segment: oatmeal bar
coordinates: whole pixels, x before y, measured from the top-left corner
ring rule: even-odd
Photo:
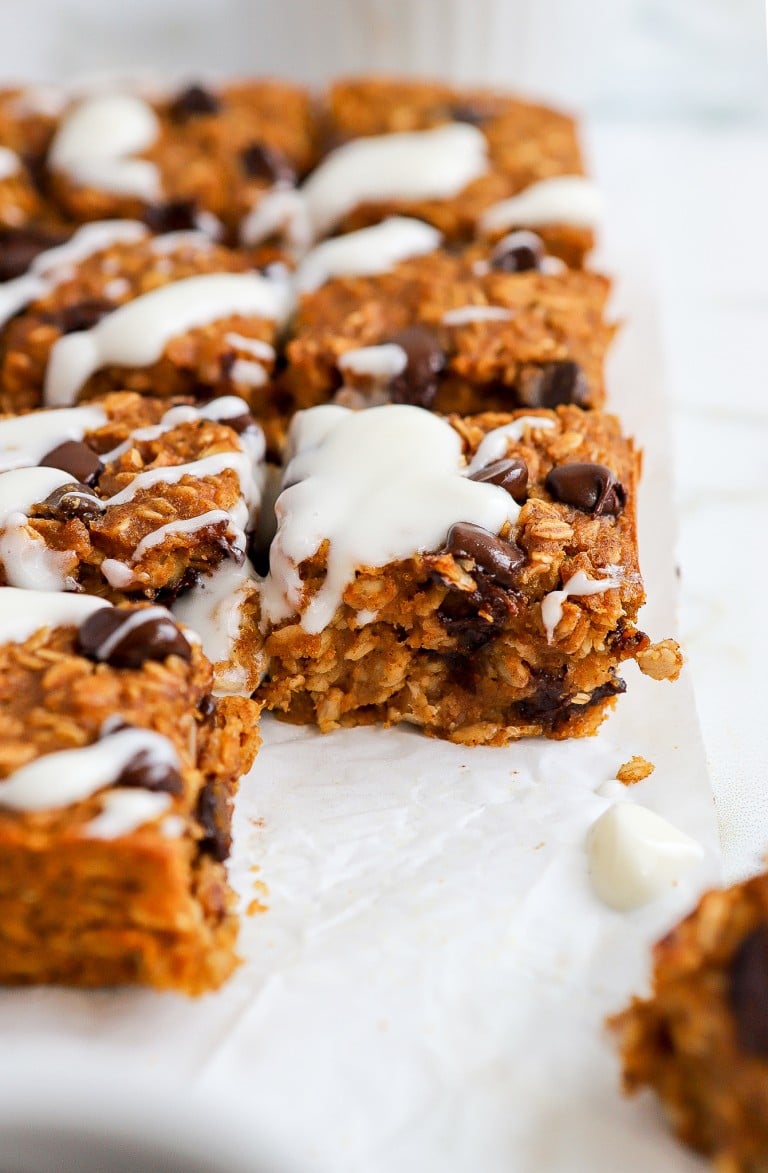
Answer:
[[[249,536],[257,521],[263,478],[264,437],[242,400],[229,396],[201,406],[177,405],[127,392],[116,392],[97,402],[0,420],[0,583],[14,587],[85,591],[118,600],[136,598],[176,600],[190,626],[197,628],[217,669],[217,687],[224,691],[252,691],[259,679],[260,660],[251,613],[256,607],[254,574],[245,556]],[[213,611],[222,622],[213,626]]]
[[[17,413],[39,405],[64,406],[113,390],[127,389],[162,397],[185,396],[200,400],[227,394],[241,395],[255,405],[267,395],[278,330],[290,309],[290,293],[285,278],[252,272],[246,256],[213,243],[203,233],[171,233],[153,237],[138,221],[106,221],[82,226],[66,244],[36,256],[28,273],[0,286],[0,322],[6,325],[0,337],[0,410]]]
[[[654,948],[653,992],[648,999],[635,998],[629,1008],[610,1022],[621,1046],[625,1089],[631,1093],[647,1085],[657,1093],[673,1128],[684,1142],[713,1157],[721,1173],[755,1173],[768,1168],[768,873],[729,888],[706,893],[695,910]]]
[[[369,722],[412,722],[431,734],[467,744],[502,744],[522,736],[570,737],[593,733],[624,686],[615,669],[629,657],[656,678],[675,678],[680,654],[672,640],[655,646],[633,625],[644,596],[637,560],[635,521],[637,456],[613,417],[569,407],[532,414],[492,414],[446,420],[413,405],[385,405],[358,413],[330,404],[298,414],[289,437],[290,460],[277,506],[278,530],[270,551],[270,571],[262,587],[262,616],[268,672],[261,694],[269,707],[297,722],[314,722],[323,730]]]
[[[383,224],[322,243],[299,264],[296,279],[300,293],[281,382],[291,404],[303,408],[330,401],[361,405],[389,400],[463,414],[520,407],[551,407],[568,403],[599,408],[605,399],[604,358],[615,328],[604,317],[611,282],[597,273],[569,270],[545,255],[542,239],[530,232],[515,232],[495,246],[475,245],[457,252],[436,247],[440,238],[432,229],[406,218],[392,218]]]
[[[597,193],[585,176],[574,121],[559,112],[494,91],[456,89],[437,83],[376,78],[337,81],[327,98],[331,138],[344,144],[326,158],[306,185],[314,220],[324,234],[332,228],[347,230],[371,224],[394,212],[430,221],[451,240],[466,240],[481,235],[497,236],[513,228],[537,228],[551,251],[573,266],[580,266],[593,244],[593,232],[599,212]]]
[[[258,706],[247,698],[211,698],[212,666],[160,606],[116,608],[96,597],[0,589],[0,983],[15,984],[52,983],[79,986],[140,984],[198,994],[219,986],[234,969],[237,921],[223,863],[228,855],[231,799],[239,777],[249,769],[256,751]]]
[[[78,222],[116,217],[143,217],[160,232],[169,227],[205,227],[235,241],[239,225],[266,191],[291,189],[313,164],[318,154],[317,127],[311,99],[304,90],[281,81],[246,81],[213,87],[193,84],[166,95],[143,96],[136,90],[85,95],[69,104],[60,117],[45,160],[51,194],[66,216]]]

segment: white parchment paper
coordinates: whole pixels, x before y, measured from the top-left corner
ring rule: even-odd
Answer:
[[[265,746],[239,797],[233,875],[245,909],[255,898],[268,910],[244,917],[241,945],[245,963],[223,991],[195,1002],[144,992],[8,991],[0,994],[0,1090],[14,1086],[14,1105],[23,1101],[27,1080],[30,1119],[45,1119],[51,1091],[41,1094],[36,1071],[84,1086],[78,1110],[86,1124],[95,1108],[87,1087],[99,1088],[99,1112],[114,1088],[111,1117],[118,1120],[129,1096],[176,1111],[181,1094],[209,1119],[211,1152],[225,1129],[251,1170],[276,1166],[259,1155],[265,1142],[296,1173],[411,1173],[606,1173],[699,1168],[668,1135],[650,1101],[623,1101],[618,1089],[618,1064],[601,1022],[648,979],[648,948],[719,874],[717,829],[689,683],[655,684],[630,668],[628,693],[596,739],[573,743],[524,743],[504,749],[467,749],[427,740],[412,730],[359,729],[326,737],[265,720]],[[613,404],[647,448],[641,514],[642,559],[650,596],[641,624],[657,639],[675,629],[674,514],[660,361],[651,301],[644,287],[625,285],[622,301],[629,320],[612,365]],[[584,840],[587,829],[610,802],[595,792],[634,753],[651,759],[657,770],[628,796],[653,808],[704,844],[707,856],[698,872],[665,899],[627,915],[599,905],[589,886]]]

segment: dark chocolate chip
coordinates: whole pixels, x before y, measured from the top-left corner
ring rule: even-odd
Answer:
[[[449,107],[448,112],[452,120],[456,122],[466,123],[480,127],[491,115],[489,111],[472,104],[459,102],[454,104]]]
[[[181,123],[195,117],[217,114],[221,107],[221,103],[217,96],[198,84],[192,84],[177,95],[168,108],[169,115],[174,122]]]
[[[148,206],[143,212],[143,220],[152,233],[161,234],[179,231],[197,230],[197,216],[198,210],[195,201],[191,199],[176,199]]]
[[[95,483],[103,470],[104,466],[96,452],[82,441],[70,440],[59,445],[47,453],[40,461],[40,466],[58,469],[70,474],[74,479],[82,484],[90,486]]]
[[[115,668],[139,668],[146,660],[159,661],[173,654],[189,661],[191,657],[190,645],[170,615],[151,613],[142,622],[136,619],[142,613],[134,608],[105,608],[95,611],[80,626],[78,639],[80,651],[86,656],[98,662],[105,662]],[[119,633],[125,627],[124,635]]]
[[[593,463],[574,463],[553,467],[546,477],[545,488],[556,500],[597,516],[604,515],[618,516],[626,505],[626,492],[611,470],[604,465]]]
[[[544,244],[540,237],[529,231],[518,231],[510,234],[499,241],[491,253],[490,264],[492,269],[500,272],[515,273],[540,269],[545,253]]]
[[[46,311],[40,314],[40,320],[53,326],[63,335],[90,329],[96,325],[104,317],[115,309],[115,305],[107,300],[94,298],[83,301],[51,311]]]
[[[140,750],[126,765],[115,780],[114,785],[118,787],[133,787],[147,790],[179,795],[183,793],[183,783],[179,771],[167,762],[159,761],[149,750]]]
[[[400,345],[407,355],[407,363],[404,371],[390,382],[391,402],[426,407],[431,407],[436,395],[440,376],[446,366],[446,356],[437,334],[427,326],[417,324],[406,328],[390,338],[388,342]]]
[[[552,408],[559,405],[567,404],[584,405],[588,401],[589,390],[585,374],[578,364],[570,360],[565,360],[541,365],[524,367],[518,376],[516,386],[520,403],[526,407],[537,408]]]
[[[465,592],[450,588],[437,612],[437,616],[447,633],[456,640],[457,648],[461,660],[468,654],[476,652],[500,634],[512,610],[509,593],[494,585],[492,581],[479,573],[476,577],[478,590],[471,592]],[[454,666],[460,676],[468,677],[468,665],[458,663]]]
[[[198,705],[198,710],[202,717],[206,718],[212,715],[216,708],[216,703],[213,695],[209,693],[203,696]]]
[[[471,474],[470,480],[498,485],[506,490],[518,504],[524,504],[527,499],[528,470],[524,461],[518,458],[508,458],[495,461]]]
[[[5,228],[0,230],[0,281],[6,281],[20,276],[27,272],[33,260],[42,252],[62,244],[67,238],[67,234],[40,227],[28,226],[16,228]]]
[[[271,184],[278,183],[293,184],[296,179],[296,172],[290,161],[284,153],[264,143],[255,142],[241,150],[240,159],[244,174],[249,178]]]
[[[228,794],[219,782],[208,781],[200,792],[197,807],[197,819],[204,833],[200,846],[203,851],[211,855],[219,862],[224,862],[229,856],[231,845],[231,806]]]
[[[566,724],[571,717],[578,713],[582,713],[607,699],[626,693],[626,684],[620,677],[613,677],[593,690],[586,702],[577,704],[573,702],[569,693],[564,691],[564,672],[560,675],[541,673],[536,676],[536,689],[530,696],[515,706],[516,716],[524,722],[531,722],[543,725],[547,729],[556,730]]]
[[[742,1050],[750,1054],[768,1058],[768,926],[760,925],[743,940],[731,959],[730,970],[729,1000],[735,1023],[737,1039]]]
[[[76,482],[58,487],[48,496],[43,504],[46,511],[56,517],[65,520],[75,518],[85,521],[100,515],[105,510],[105,504],[94,495],[88,485],[81,483]]]
[[[525,553],[514,543],[504,540],[475,524],[464,522],[453,524],[448,534],[446,550],[456,558],[471,559],[480,570],[505,586],[514,586],[517,572],[525,561]]]

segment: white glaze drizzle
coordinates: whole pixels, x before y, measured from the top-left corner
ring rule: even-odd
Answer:
[[[458,434],[445,421],[423,409],[404,405],[388,405],[357,413],[340,408],[309,409],[299,427],[299,438],[310,444],[297,450],[286,471],[287,487],[275,503],[279,529],[270,551],[270,572],[262,586],[263,615],[273,624],[297,613],[306,632],[317,634],[329,624],[346,588],[360,566],[380,567],[418,553],[438,549],[452,524],[459,521],[474,523],[495,534],[518,517],[519,507],[501,487],[467,479]],[[297,569],[327,538],[329,545],[325,580],[309,602]],[[318,409],[324,412],[318,430],[307,425],[306,418]]]
[[[123,305],[103,318],[92,329],[69,334],[58,339],[52,348],[45,380],[44,397],[46,405],[63,406],[73,402],[84,382],[105,365],[143,367],[158,361],[170,340],[190,330],[232,316],[257,316],[283,323],[290,309],[290,292],[287,282],[271,280],[254,273],[230,273],[195,276],[162,286]]]
[[[100,457],[105,465],[117,459],[137,443],[156,439],[179,425],[201,419],[208,419],[226,424],[228,420],[241,416],[249,411],[247,403],[239,396],[223,396],[199,406],[179,405],[172,408],[164,414],[159,423],[135,430],[121,443]],[[263,457],[265,442],[262,430],[257,426],[239,437],[241,444],[247,439],[250,457],[257,461]],[[59,409],[62,414],[67,411],[77,411],[82,409]],[[57,414],[52,411],[43,414],[47,416]],[[2,423],[0,423],[0,443],[2,436]]]
[[[490,235],[518,225],[532,227],[554,224],[565,224],[573,227],[591,229],[599,226],[603,212],[603,201],[600,191],[592,181],[583,176],[558,176],[536,182],[515,195],[493,205],[484,212],[479,221],[480,230]]]
[[[256,588],[256,574],[248,560],[240,564],[228,559],[211,574],[203,578],[192,588],[179,597],[172,607],[173,616],[200,637],[204,654],[216,665],[216,693],[236,694],[247,686],[246,673],[233,660],[233,649],[241,633],[243,619],[242,606]]]
[[[44,501],[52,491],[73,481],[72,475],[56,469],[34,467],[17,469],[0,475],[0,563],[4,566],[6,582],[11,587],[52,591],[71,589],[75,584],[68,574],[73,558],[69,552],[50,549],[41,535],[29,527],[27,514],[32,505]]]
[[[11,178],[19,174],[22,168],[21,161],[17,153],[6,147],[0,145],[0,181]]]
[[[39,253],[32,261],[27,272],[0,285],[0,325],[4,324],[12,317],[32,301],[50,294],[57,286],[71,277],[75,266],[90,257],[116,244],[125,243],[134,243],[148,235],[147,227],[137,221],[118,220],[114,221],[97,221],[84,225],[77,229],[69,240],[62,244]]]
[[[311,243],[312,233],[307,206],[302,194],[293,188],[279,185],[259,196],[258,201],[241,222],[239,234],[241,244],[246,246],[255,245],[274,236],[282,237],[297,254],[304,253]]]
[[[162,192],[159,169],[149,160],[132,157],[152,147],[160,133],[160,123],[152,108],[136,95],[111,93],[88,98],[76,105],[64,118],[51,144],[47,160],[54,171],[62,172],[77,184],[119,194],[136,196],[145,201],[156,201]]]
[[[105,506],[113,506],[122,504],[133,499],[139,491],[159,483],[172,484],[178,483],[185,475],[201,479],[218,476],[226,469],[233,469],[239,477],[242,493],[249,507],[256,507],[259,499],[259,487],[256,481],[250,457],[240,449],[227,452],[216,453],[189,463],[156,467],[137,474],[127,486],[104,501]]]
[[[391,271],[400,261],[434,251],[442,242],[442,235],[437,229],[417,219],[406,217],[390,217],[379,224],[319,243],[301,260],[295,275],[296,288],[301,293],[311,293],[333,277],[371,275]]]
[[[213,242],[210,236],[201,230],[180,230],[158,235],[151,242],[149,251],[158,256],[166,256],[186,248],[197,251],[206,251],[211,249]]]
[[[105,793],[101,799],[102,809],[96,817],[82,826],[80,833],[84,837],[108,840],[116,839],[132,833],[141,827],[158,819],[167,812],[172,802],[171,796],[166,793],[149,791],[138,788],[115,788]]]
[[[398,344],[391,343],[358,348],[346,352],[339,358],[337,366],[345,374],[349,373],[370,378],[378,382],[386,382],[402,373],[407,366],[408,358],[406,351]]]
[[[231,332],[224,336],[224,341],[229,345],[238,350],[243,351],[254,358],[261,359],[269,363],[275,362],[276,354],[274,347],[260,339],[247,337],[235,332]]]
[[[2,587],[0,591],[0,643],[22,643],[38,630],[73,625],[78,626],[98,609],[111,606],[106,600],[92,596]]]
[[[656,899],[676,886],[705,855],[700,844],[651,810],[630,802],[618,802],[607,809],[591,827],[586,841],[591,882],[598,897],[611,908],[622,911],[634,909]]]
[[[20,811],[36,811],[61,809],[86,799],[116,781],[123,769],[140,753],[148,753],[154,762],[178,769],[181,762],[174,747],[166,737],[146,729],[124,728],[84,748],[63,750],[44,755],[17,770],[0,783],[0,807]]]
[[[228,525],[227,537],[235,553],[243,553],[246,543],[244,530],[233,522],[232,515],[225,510],[211,510],[188,519],[176,519],[157,528],[141,539],[133,551],[131,565],[114,558],[105,559],[101,565],[101,572],[109,583],[116,589],[125,589],[136,584],[135,566],[148,550],[162,543],[170,536],[181,533],[188,534],[207,527],[224,523]]]
[[[260,362],[239,358],[234,361],[229,371],[229,378],[235,386],[252,388],[264,386],[268,381],[268,373]]]
[[[579,570],[567,580],[562,589],[551,591],[543,599],[541,605],[541,615],[547,636],[548,643],[552,643],[555,631],[563,615],[563,604],[570,596],[580,597],[589,596],[619,587],[621,580],[621,568],[614,567],[601,571],[605,577],[594,580],[588,578],[584,571]]]
[[[519,417],[510,423],[488,432],[481,442],[467,469],[469,475],[506,456],[509,445],[520,441],[528,428],[550,429],[555,426],[553,421],[545,417],[531,415]]]
[[[467,123],[450,123],[427,130],[381,135],[355,139],[332,151],[309,177],[302,187],[315,237],[325,234],[358,205],[369,201],[414,200],[453,197],[487,170],[487,142],[481,131]]]
[[[458,307],[446,312],[442,318],[442,323],[447,326],[459,327],[468,324],[481,322],[510,320],[513,316],[513,312],[506,308],[493,305],[469,305]]]

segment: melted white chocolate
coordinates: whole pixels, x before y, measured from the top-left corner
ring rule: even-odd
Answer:
[[[0,643],[22,643],[39,630],[75,625],[79,627],[82,622],[97,610],[111,606],[106,600],[91,596],[5,587],[0,589]]]
[[[148,104],[135,95],[110,93],[87,98],[75,106],[63,119],[50,147],[48,161],[53,170],[64,173],[77,184],[119,194],[136,196],[148,202],[157,200],[162,194],[160,175],[154,162],[133,157],[152,147],[158,138],[160,126],[157,116]]]
[[[592,181],[583,176],[557,176],[534,183],[517,194],[490,207],[480,218],[479,227],[482,232],[492,235],[499,231],[518,226],[533,227],[555,224],[562,224],[577,228],[593,229],[599,226],[603,213],[603,203],[600,191]]]
[[[333,277],[371,275],[391,271],[400,261],[434,251],[441,244],[442,236],[437,229],[419,220],[406,217],[391,217],[377,225],[324,241],[315,246],[299,264],[295,278],[297,290],[301,293],[311,293]]]
[[[541,605],[541,615],[547,636],[548,643],[552,643],[556,629],[563,615],[563,604],[569,597],[589,596],[619,587],[622,577],[621,568],[613,567],[602,570],[603,578],[593,580],[588,578],[584,571],[578,571],[567,580],[562,589],[549,592],[543,599]]]
[[[611,908],[624,911],[639,907],[661,896],[677,885],[703,857],[703,850],[700,844],[649,809],[629,802],[619,802],[610,807],[598,818],[589,831],[587,843],[590,876],[593,887],[599,898]]]

